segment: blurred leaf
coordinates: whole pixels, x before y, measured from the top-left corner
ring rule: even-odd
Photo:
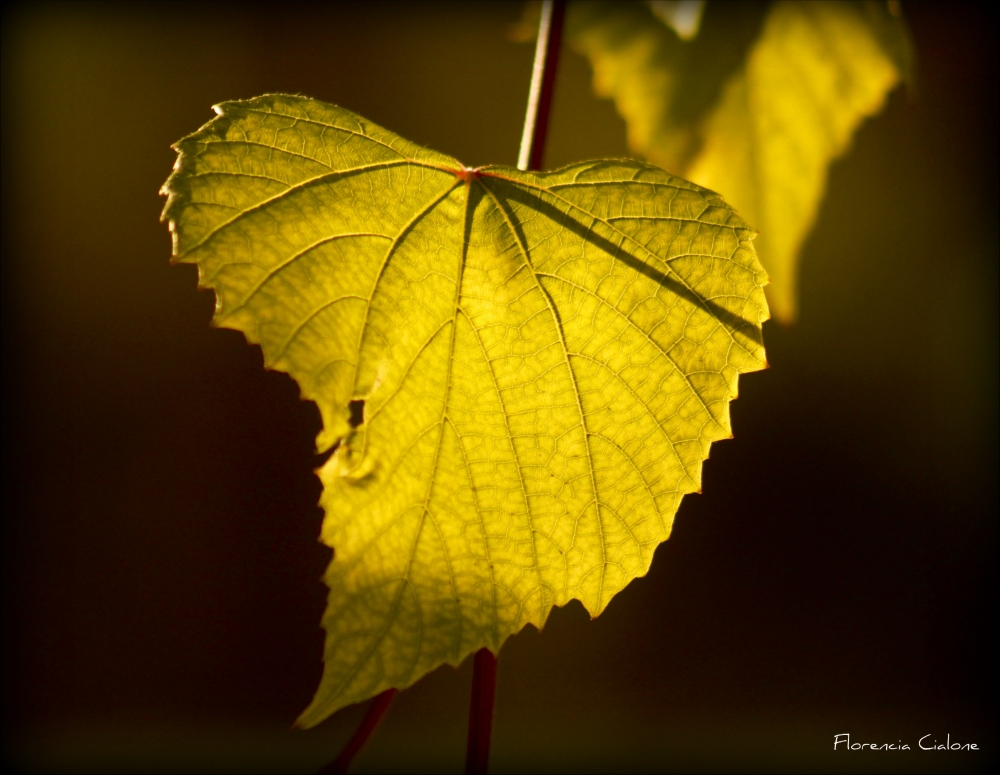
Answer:
[[[701,465],[712,441],[730,436],[728,403],[736,394],[738,374],[763,368],[764,274],[751,247],[752,229],[714,194],[639,162],[589,162],[550,173],[528,173],[500,166],[469,170],[453,159],[414,145],[348,111],[300,97],[272,95],[218,106],[219,117],[177,144],[178,162],[164,189],[176,260],[198,264],[201,285],[217,292],[215,324],[240,330],[263,349],[266,366],[290,373],[324,417],[317,447],[334,452],[317,472],[323,483],[323,540],[337,551],[325,578],[330,588],[324,675],[317,696],[298,722],[311,727],[339,708],[393,687],[404,688],[443,663],[457,664],[484,645],[497,652],[505,638],[530,622],[540,628],[552,607],[578,598],[594,616],[633,578],[646,573],[655,547],[667,538],[680,498],[700,487]]]
[[[725,195],[730,204],[762,231],[756,246],[772,280],[768,292],[774,315],[788,322],[796,317],[797,256],[819,208],[830,162],[847,151],[852,134],[863,119],[879,111],[888,92],[910,72],[910,49],[901,20],[884,4],[835,2],[707,3],[698,36],[686,43],[645,3],[601,2],[572,5],[568,30],[571,42],[592,61],[596,93],[613,98],[627,123],[630,146],[653,162]]]

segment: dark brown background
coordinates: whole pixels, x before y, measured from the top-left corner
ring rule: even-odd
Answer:
[[[169,240],[157,192],[175,159],[168,145],[210,119],[212,103],[274,91],[299,92],[337,103],[470,164],[515,162],[530,70],[532,47],[507,41],[520,5],[85,5],[7,6],[2,38],[3,674],[4,758],[23,770],[307,771],[333,756],[361,715],[352,707],[310,733],[288,730],[320,678],[323,548],[316,541],[320,519],[312,443],[320,420],[287,376],[262,370],[260,353],[232,331],[209,330],[212,296],[196,292],[193,268],[168,266]],[[736,439],[713,447],[702,496],[687,499],[647,578],[634,583],[593,623],[576,603],[554,613],[544,633],[526,632],[510,640],[501,654],[493,768],[572,770],[983,770],[997,758],[996,642],[998,314],[997,29],[978,7],[905,4],[920,59],[916,94],[894,93],[884,115],[862,127],[850,156],[834,166],[820,221],[805,247],[800,322],[792,328],[765,327],[771,370],[745,377],[733,411]],[[402,695],[358,769],[461,770],[470,669],[435,673]],[[626,153],[623,125],[611,105],[590,96],[587,63],[567,52],[559,75],[548,164]],[[924,733],[979,744],[984,753],[832,753],[833,734],[843,732],[857,742],[915,742]]]

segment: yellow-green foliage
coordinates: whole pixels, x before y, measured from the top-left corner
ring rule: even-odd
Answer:
[[[568,17],[570,42],[592,62],[596,92],[612,98],[628,126],[629,145],[652,162],[708,188],[722,192],[735,209],[762,232],[755,245],[772,281],[767,293],[775,317],[790,322],[797,314],[797,266],[801,246],[812,226],[824,193],[829,164],[845,152],[859,123],[880,110],[889,91],[909,72],[909,42],[901,21],[884,2],[844,2],[706,3],[702,27],[691,40],[682,40],[656,3],[617,2],[572,3]]]
[[[299,97],[273,95],[217,106],[218,117],[178,144],[179,160],[165,188],[176,259],[198,264],[200,282],[218,295],[215,321],[260,344],[268,367],[288,372],[322,411],[319,450],[334,450],[322,469],[323,540],[336,551],[325,578],[330,588],[324,675],[317,696],[298,722],[311,727],[339,708],[392,687],[406,687],[442,663],[456,664],[482,646],[497,651],[505,639],[529,623],[541,627],[552,607],[578,598],[594,616],[632,579],[647,572],[655,546],[666,539],[682,495],[697,490],[711,441],[730,437],[728,404],[736,396],[738,375],[765,366],[760,327],[768,315],[762,287],[767,280],[750,243],[755,232],[715,194],[641,162],[597,160],[542,174],[495,166],[470,171],[452,158],[421,148],[341,108]]]

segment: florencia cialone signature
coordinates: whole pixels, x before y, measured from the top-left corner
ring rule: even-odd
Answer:
[[[953,742],[949,732],[945,737],[944,741],[932,733],[926,734],[918,740],[916,748],[900,740],[895,743],[867,743],[851,742],[849,733],[834,734],[834,750],[861,751],[899,751],[908,750],[941,751],[979,751],[978,745],[974,743],[967,743]]]

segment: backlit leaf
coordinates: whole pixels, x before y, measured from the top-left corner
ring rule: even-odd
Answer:
[[[908,73],[910,52],[904,27],[883,2],[782,2],[772,4],[707,2],[698,36],[686,43],[647,3],[575,3],[569,15],[569,39],[593,64],[595,91],[614,99],[628,126],[630,146],[652,162],[724,194],[733,207],[762,231],[755,245],[772,281],[768,289],[773,314],[786,321],[795,318],[797,307],[797,264],[800,248],[814,221],[824,191],[829,163],[844,153],[859,122],[880,110],[889,91]]]
[[[336,551],[325,578],[330,588],[324,675],[316,697],[298,723],[313,726],[334,711],[391,687],[406,687],[442,663],[456,664],[484,645],[496,652],[507,637],[529,623],[541,627],[552,607],[578,598],[594,616],[632,579],[647,572],[655,546],[667,538],[680,498],[698,488],[710,442],[730,436],[728,403],[736,394],[738,374],[763,368],[764,275],[750,244],[754,232],[717,195],[640,162],[592,161],[549,173],[527,173],[503,166],[468,170],[455,160],[415,145],[346,110],[300,97],[271,95],[217,106],[218,117],[178,144],[179,160],[165,187],[176,260],[198,264],[201,285],[216,290],[216,324],[240,330],[262,348],[267,366],[290,373],[323,414],[318,449],[333,452],[318,472],[323,484],[323,540]]]

